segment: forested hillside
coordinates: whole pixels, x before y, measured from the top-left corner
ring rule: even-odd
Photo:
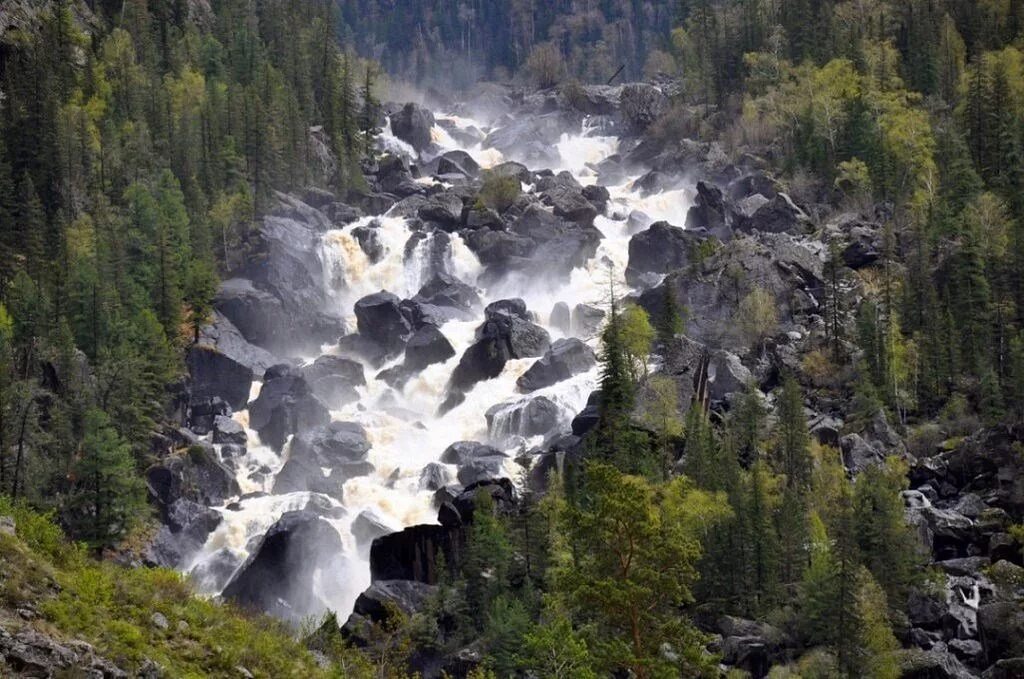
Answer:
[[[19,2],[0,8],[0,89],[0,300],[5,308],[0,316],[0,492],[58,509],[76,535],[101,546],[117,538],[145,498],[135,470],[146,467],[160,423],[173,412],[184,347],[207,319],[220,272],[238,265],[251,221],[276,190],[316,185],[340,189],[363,182],[357,166],[376,121],[372,93],[367,112],[360,91],[378,77],[369,64],[344,54],[336,41],[331,3],[273,3]]]

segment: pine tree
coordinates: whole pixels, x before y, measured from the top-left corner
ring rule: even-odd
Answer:
[[[111,544],[126,532],[138,516],[144,504],[143,484],[135,469],[130,446],[116,433],[107,415],[101,411],[93,409],[86,414],[81,452],[74,465],[74,495],[68,508],[67,519],[74,534],[98,549]]]
[[[666,282],[663,286],[663,297],[661,313],[658,318],[657,329],[658,342],[664,347],[669,346],[676,336],[685,332],[685,323],[681,310],[670,285]]]
[[[856,573],[856,591],[854,609],[857,622],[857,647],[855,656],[849,664],[857,669],[850,676],[870,677],[872,679],[897,679],[902,675],[897,654],[901,647],[894,635],[888,616],[888,604],[885,593],[867,570],[862,568]]]
[[[901,600],[906,596],[907,588],[918,579],[919,558],[913,533],[904,520],[903,502],[900,493],[906,486],[906,467],[893,458],[885,466],[876,465],[867,468],[858,476],[853,495],[853,511],[858,549],[862,561],[892,600]]]

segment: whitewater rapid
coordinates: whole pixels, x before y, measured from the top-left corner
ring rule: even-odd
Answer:
[[[392,530],[423,523],[437,523],[432,491],[420,489],[420,472],[455,441],[474,440],[494,445],[510,453],[505,472],[517,481],[524,471],[514,460],[517,454],[542,443],[541,436],[529,441],[503,435],[490,440],[485,415],[490,407],[545,396],[559,407],[560,428],[566,431],[598,382],[598,368],[525,396],[517,393],[516,381],[536,359],[510,360],[497,378],[476,384],[463,403],[442,416],[436,415],[450,377],[464,351],[472,344],[481,319],[448,322],[440,328],[457,353],[447,362],[426,367],[398,392],[373,376],[403,359],[378,368],[366,365],[367,386],[359,387],[359,400],[331,413],[334,420],[356,422],[364,426],[372,446],[368,457],[376,472],[346,481],[343,502],[318,496],[318,501],[332,504],[331,522],[341,536],[344,553],[336,556],[338,572],[320,574],[313,586],[317,597],[344,622],[358,595],[370,585],[369,544],[357,544],[351,525],[364,511]],[[647,223],[663,220],[682,226],[693,198],[689,188],[643,196],[632,188],[635,176],[619,185],[607,187],[611,197],[605,214],[597,217],[594,225],[605,235],[595,257],[583,268],[575,269],[563,287],[508,280],[478,291],[483,304],[512,297],[522,297],[554,340],[565,335],[547,322],[555,303],[602,305],[607,297],[609,263],[621,292],[629,290],[624,279],[630,237]],[[362,219],[324,235],[319,250],[326,274],[324,286],[337,311],[354,327],[353,305],[360,297],[386,289],[404,299],[415,295],[431,272],[424,260],[430,250],[430,236],[424,239],[407,255],[406,246],[413,232],[404,218],[386,215]],[[214,578],[217,563],[241,564],[263,535],[285,512],[305,508],[314,494],[307,492],[272,495],[273,479],[287,458],[288,445],[280,456],[261,443],[256,432],[250,429],[246,410],[233,415],[248,431],[247,454],[235,461],[242,497],[218,509],[224,518],[187,569],[200,589],[214,595],[226,583],[223,574]],[[570,172],[583,186],[598,181],[593,167],[619,150],[618,138],[598,135],[585,120],[578,134],[565,134],[555,146],[561,162],[550,170]],[[452,233],[444,268],[464,282],[475,286],[483,268],[459,236]],[[485,169],[509,159],[494,149],[460,146],[442,126],[435,125],[431,137],[441,152],[464,150]],[[371,262],[352,233],[359,227],[375,228],[385,254],[375,263]],[[388,125],[380,141],[381,149],[416,159],[415,150],[392,134]],[[488,132],[488,126],[470,118],[441,115],[439,121],[464,129],[475,128]],[[494,429],[503,430],[499,408]],[[596,349],[596,337],[580,337]],[[255,382],[251,398],[257,398],[261,383]],[[634,212],[646,214],[638,228]],[[323,347],[323,353],[337,353],[338,347]],[[455,466],[449,466],[451,480],[455,479]]]

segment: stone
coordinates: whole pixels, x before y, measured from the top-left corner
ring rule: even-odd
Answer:
[[[560,331],[565,335],[569,335],[571,331],[571,313],[568,305],[564,302],[557,302],[554,306],[549,316],[548,325]]]
[[[521,392],[530,392],[550,386],[592,369],[597,363],[597,358],[592,349],[577,338],[556,340],[542,358],[536,361],[517,381],[517,386]],[[565,314],[568,315],[568,307]]]
[[[401,110],[392,115],[390,119],[392,130],[396,137],[408,143],[419,152],[424,150],[432,143],[432,131],[435,121],[431,111],[414,103],[407,103]]]
[[[418,371],[436,363],[443,363],[455,355],[456,353],[450,342],[436,326],[430,325],[425,325],[411,336],[405,348],[405,354],[404,365],[411,370]]]
[[[190,347],[186,356],[186,362],[191,378],[191,389],[192,399],[197,400],[207,397],[220,397],[233,408],[237,410],[246,408],[254,375],[251,368],[220,352],[217,348],[202,344],[195,344]]]
[[[215,417],[213,425],[213,442],[216,444],[227,444],[246,445],[247,441],[247,434],[243,426],[231,418],[223,415],[219,415]]]
[[[154,612],[150,619],[152,625],[156,628],[162,631],[165,631],[169,629],[169,623],[166,617],[161,612]]]
[[[324,404],[317,398],[300,372],[284,365],[281,369],[272,368],[264,377],[265,381],[258,397],[249,406],[250,427],[257,431],[262,442],[277,452],[281,451],[288,436],[302,430],[328,423],[330,419],[330,413]]]

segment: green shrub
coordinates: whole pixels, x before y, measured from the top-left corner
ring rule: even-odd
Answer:
[[[508,209],[519,197],[522,191],[518,177],[498,174],[492,171],[485,171],[483,178],[483,182],[477,198],[477,203],[482,206],[496,210],[500,213]]]

